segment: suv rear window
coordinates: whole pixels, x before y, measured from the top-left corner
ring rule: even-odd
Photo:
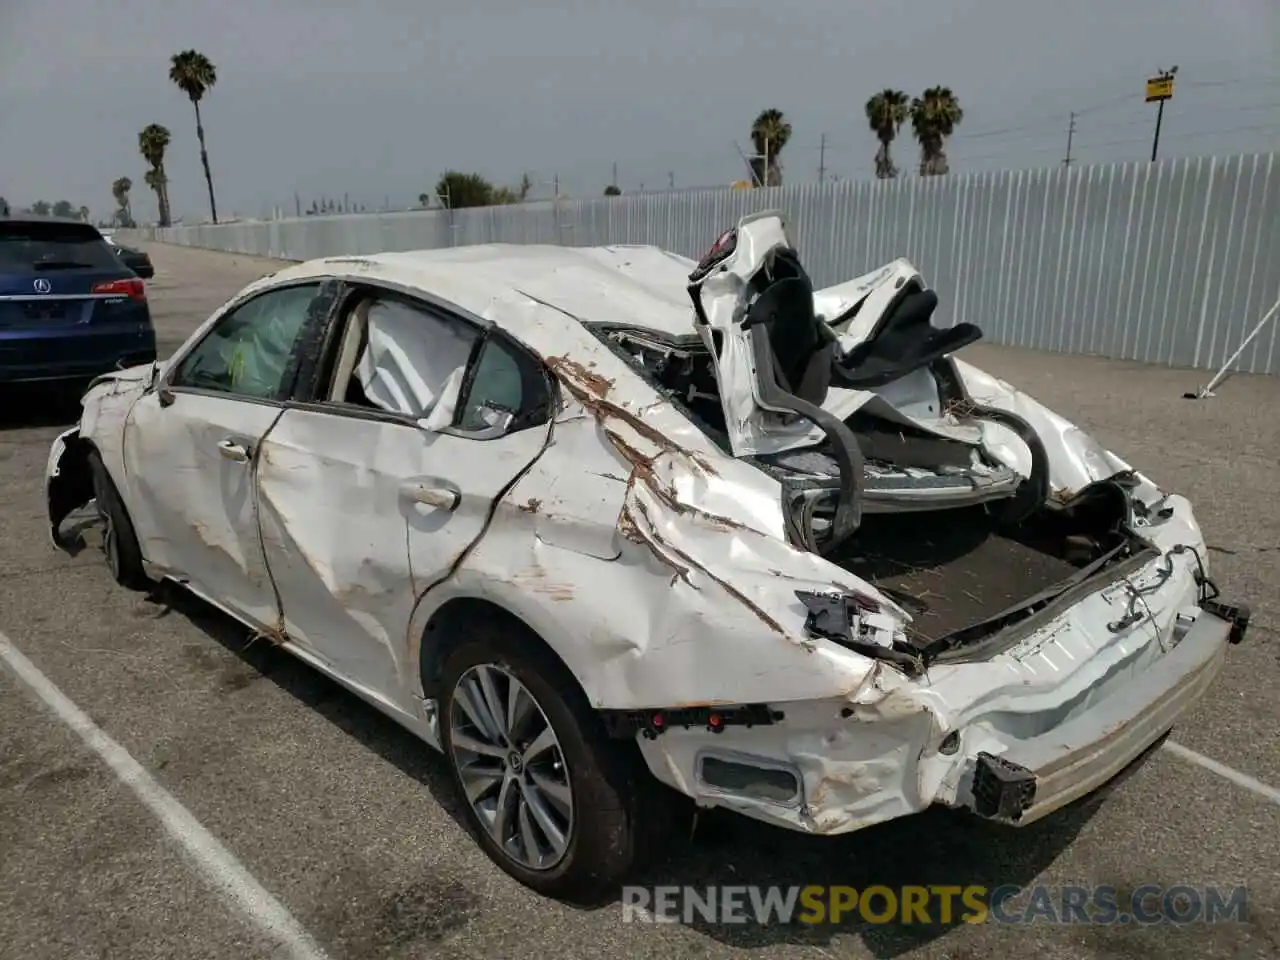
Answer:
[[[95,228],[86,224],[65,223],[7,222],[0,221],[0,270],[7,272],[86,268],[105,270],[120,269],[121,265]]]

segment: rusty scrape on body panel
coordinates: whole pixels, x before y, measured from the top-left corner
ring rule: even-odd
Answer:
[[[701,519],[719,532],[746,530],[745,526],[729,518],[711,513],[680,500],[673,485],[662,482],[654,469],[654,462],[661,454],[645,455],[621,436],[618,430],[607,423],[610,418],[620,421],[664,452],[688,461],[697,469],[716,474],[710,464],[699,454],[685,449],[628,411],[604,398],[613,383],[566,356],[545,358],[547,365],[579,402],[601,422],[610,441],[632,466],[627,492],[634,494],[635,485],[641,484],[673,512]],[[814,642],[807,637],[793,638],[778,621],[723,577],[717,576],[684,551],[661,538],[642,501],[635,501],[634,508],[643,517],[644,525],[637,523],[630,504],[623,510],[618,522],[619,533],[628,540],[643,539],[663,563],[675,570],[675,577],[692,587],[688,572],[695,569],[720,586],[772,631],[797,643],[812,652]]]
[[[685,449],[620,405],[607,400],[606,395],[615,383],[590,371],[580,363],[565,356],[544,358],[548,367],[583,406],[601,421],[611,418],[624,422],[645,439],[656,445],[690,460],[701,469],[713,475],[717,472],[708,460],[699,454]],[[601,391],[601,384],[608,385]]]
[[[634,526],[653,544],[660,545],[662,550],[673,554],[691,569],[695,569],[723,588],[727,593],[742,604],[766,626],[781,636],[792,639],[780,623],[741,591],[734,587],[725,579],[714,574],[705,566],[657,533],[656,524],[642,501],[635,499],[634,507],[649,528],[647,532],[635,522],[635,516],[631,518]],[[814,642],[807,638],[800,638],[798,642],[807,649],[813,650]]]

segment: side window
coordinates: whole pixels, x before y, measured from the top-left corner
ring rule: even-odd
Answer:
[[[495,414],[508,413],[513,417],[508,432],[544,423],[550,414],[551,394],[545,372],[530,357],[500,336],[494,333],[486,339],[457,416],[457,427],[468,432],[482,430],[494,424]]]
[[[486,430],[510,415],[506,433],[547,422],[552,400],[549,378],[539,363],[495,330],[483,335],[480,328],[441,310],[394,295],[376,293],[356,301],[349,310],[329,362],[331,371],[318,402],[352,405],[471,432]]]
[[[452,411],[437,408],[441,402],[452,403],[458,394],[479,335],[474,327],[394,297],[380,296],[358,302],[350,312],[336,361],[330,401],[354,404],[416,419],[443,414],[447,423]]]
[[[213,390],[260,399],[276,399],[280,394],[291,353],[305,322],[310,304],[321,290],[318,282],[268,291],[248,301],[222,317],[182,361],[171,380],[173,385]]]

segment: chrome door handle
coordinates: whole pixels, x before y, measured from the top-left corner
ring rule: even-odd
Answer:
[[[249,461],[249,453],[245,446],[230,439],[224,439],[217,444],[219,453],[223,458],[236,462],[243,463]]]
[[[433,487],[418,483],[407,483],[402,488],[405,495],[415,503],[451,511],[455,510],[461,501],[458,492],[445,488]]]

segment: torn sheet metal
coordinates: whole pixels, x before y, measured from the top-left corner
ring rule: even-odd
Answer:
[[[428,594],[414,621],[424,625],[433,611],[455,597],[482,595],[512,612],[547,640],[579,680],[592,704],[601,707],[642,707],[677,703],[737,702],[771,696],[810,698],[837,696],[860,685],[869,669],[867,662],[830,644],[815,644],[802,634],[804,611],[787,590],[815,583],[803,570],[785,575],[769,567],[773,545],[788,550],[780,541],[711,512],[680,514],[651,493],[651,482],[666,486],[673,477],[660,462],[651,475],[638,448],[645,442],[635,432],[601,423],[572,400],[555,423],[552,444],[500,503],[491,529],[451,578]],[[687,538],[702,529],[719,554],[715,559],[681,557]],[[565,476],[588,476],[587,496],[565,497]],[[600,432],[617,429],[623,447],[614,447]],[[673,521],[696,532],[672,532]],[[655,534],[643,512],[663,529]]]

